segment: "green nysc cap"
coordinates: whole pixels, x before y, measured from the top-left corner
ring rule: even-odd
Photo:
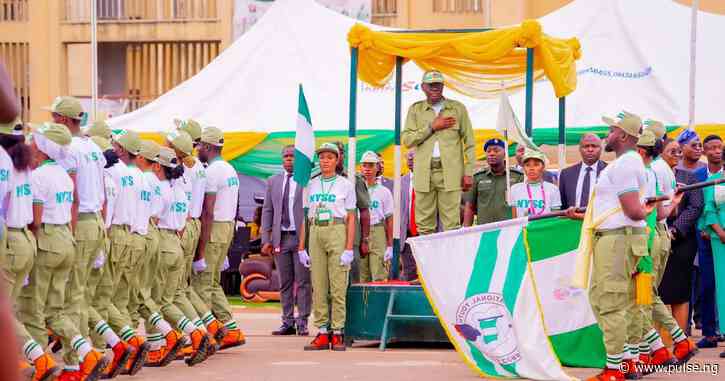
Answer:
[[[60,96],[56,97],[52,105],[44,108],[45,110],[67,117],[78,120],[82,119],[84,112],[82,106],[80,102],[77,98],[69,96]]]
[[[98,136],[91,136],[90,138],[99,148],[102,152],[104,152],[112,148],[110,140],[104,137]]]
[[[547,163],[547,158],[545,154],[543,152],[535,150],[529,149],[527,148],[524,153],[522,159],[522,163],[526,163],[529,159],[536,159],[540,161],[545,164]]]
[[[32,131],[33,135],[34,134],[42,135],[49,140],[61,146],[66,146],[70,144],[72,140],[72,136],[69,130],[65,125],[55,123],[47,122],[35,126]]]
[[[363,155],[361,159],[361,163],[369,163],[376,164],[380,161],[378,156],[375,152],[371,151],[366,151]]]
[[[87,136],[92,137],[97,136],[102,137],[106,139],[111,139],[112,135],[112,131],[109,125],[103,120],[94,121],[93,124],[86,129],[84,133]]]
[[[422,83],[427,84],[438,83],[442,83],[444,82],[444,78],[441,72],[436,70],[431,70],[426,72],[425,72],[422,79]]]
[[[10,123],[0,123],[0,134],[11,135],[23,135],[23,126],[22,122],[20,118],[16,118],[15,120]]]
[[[182,130],[177,129],[170,132],[166,134],[166,139],[172,146],[180,151],[186,155],[191,155],[193,151],[193,144],[191,136],[186,132]]]
[[[141,149],[141,140],[139,136],[135,131],[127,130],[120,130],[113,138],[120,146],[130,153],[134,155],[138,155]]]
[[[158,161],[159,151],[160,153],[161,146],[153,141],[149,140],[141,140],[139,155],[140,156],[150,161]]]
[[[178,164],[178,160],[174,151],[167,147],[160,147],[160,149],[157,158],[157,162],[163,166],[171,168],[175,168]]]
[[[187,133],[188,133],[192,140],[193,141],[199,140],[202,135],[202,127],[200,123],[193,119],[182,120],[176,119],[174,121],[178,129]]]
[[[339,151],[337,145],[333,143],[322,143],[316,151],[317,156],[318,155],[323,152],[331,152],[335,154],[339,157]]]
[[[219,128],[213,127],[208,127],[204,129],[201,135],[201,142],[209,144],[220,147],[224,146],[224,139],[223,132]]]
[[[608,117],[602,117],[602,120],[609,126],[617,127],[623,130],[627,134],[631,136],[639,138],[641,132],[642,122],[640,117],[634,114],[630,113],[626,111],[623,111],[618,114],[616,119]]]
[[[639,138],[637,144],[637,146],[644,147],[654,147],[656,142],[657,138],[652,130],[647,129],[642,132],[642,133]]]
[[[644,121],[644,126],[645,124],[646,130],[652,131],[657,139],[661,139],[665,136],[667,132],[665,127],[663,123],[655,120],[649,119]]]

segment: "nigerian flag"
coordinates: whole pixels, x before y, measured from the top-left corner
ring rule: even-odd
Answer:
[[[528,378],[538,380],[570,380],[561,365],[603,368],[605,356],[601,332],[596,324],[585,290],[575,290],[568,286],[574,271],[574,258],[579,236],[580,222],[561,219],[528,223],[527,217],[409,239],[427,296],[448,336],[465,362],[481,375],[508,378]]]
[[[298,112],[295,139],[295,156],[293,172],[293,177],[296,183],[303,187],[308,184],[313,166],[315,149],[314,144],[315,141],[310,114],[301,83],[299,87],[298,106]]]

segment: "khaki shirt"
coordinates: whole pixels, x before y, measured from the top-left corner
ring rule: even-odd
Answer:
[[[478,217],[477,224],[483,224],[510,219],[512,218],[512,208],[506,203],[506,177],[505,173],[501,175],[495,175],[488,167],[474,174],[473,188],[463,196],[465,201],[472,203]],[[510,169],[510,179],[511,185],[524,181],[524,174],[514,169]]]
[[[431,163],[433,148],[436,142],[439,143],[441,163],[446,191],[452,191],[461,190],[461,180],[464,175],[473,176],[475,161],[475,140],[472,125],[467,111],[463,103],[445,98],[439,115],[456,118],[456,123],[453,127],[435,132],[430,127],[437,115],[430,104],[425,100],[416,102],[409,108],[402,137],[402,143],[407,147],[416,149],[414,164],[415,171],[414,188],[417,192],[430,192]]]

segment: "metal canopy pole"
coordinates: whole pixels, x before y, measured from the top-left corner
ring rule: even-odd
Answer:
[[[560,171],[565,167],[566,163],[566,136],[565,117],[566,101],[566,97],[560,97],[559,100],[559,131],[558,129],[559,137],[559,169]]]
[[[97,119],[98,84],[98,53],[97,30],[97,3],[95,0],[91,0],[91,113],[91,117],[88,123]]]
[[[394,190],[393,194],[394,198],[393,253],[393,257],[391,261],[391,279],[399,279],[399,274],[400,254],[404,243],[400,241],[401,219],[401,168],[402,164],[401,155],[401,127],[402,105],[402,75],[403,57],[396,57],[395,80],[395,107],[394,140]]]
[[[357,88],[358,52],[358,48],[351,48],[351,60],[350,83],[349,106],[349,128],[348,151],[348,169],[347,171],[348,177],[352,182],[355,177],[356,149],[356,133],[357,111]]]
[[[534,57],[534,48],[527,48],[526,83],[526,93],[525,116],[525,131],[527,135],[533,139],[532,130],[532,126],[533,90],[533,79]]]

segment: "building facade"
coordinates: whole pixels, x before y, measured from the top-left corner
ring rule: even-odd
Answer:
[[[56,95],[65,94],[77,96],[89,105],[91,92],[90,5],[96,1],[98,21],[99,112],[112,115],[134,110],[146,104],[198,72],[247,29],[245,25],[261,17],[273,0],[0,0],[0,58],[13,78],[16,91],[21,103],[23,121],[39,122],[49,117],[42,107],[48,105]],[[328,7],[357,18],[385,26],[414,29],[496,27],[520,23],[523,19],[538,18],[567,4],[573,0],[316,0]],[[708,12],[725,14],[725,0],[700,0],[700,8]],[[692,0],[673,0],[688,6]]]

